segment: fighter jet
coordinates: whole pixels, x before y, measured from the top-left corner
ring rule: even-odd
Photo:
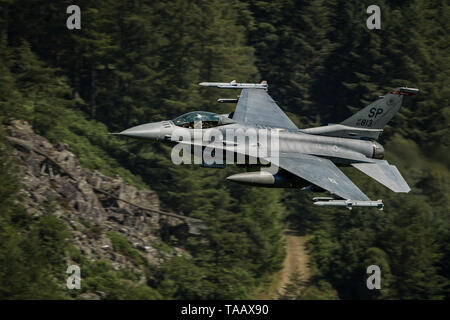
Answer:
[[[395,88],[341,123],[303,129],[299,129],[280,108],[268,93],[268,85],[266,81],[259,83],[237,83],[234,79],[231,83],[203,82],[198,85],[226,89],[241,89],[238,99],[218,99],[222,103],[237,103],[235,111],[228,114],[220,114],[203,111],[193,111],[170,120],[140,125],[122,131],[117,135],[142,139],[169,141],[191,147],[214,148],[215,152],[221,151],[246,156],[246,166],[264,168],[264,164],[276,167],[277,171],[263,170],[239,173],[228,177],[227,180],[243,184],[265,187],[298,188],[315,192],[329,192],[332,196],[313,198],[314,204],[322,206],[341,206],[351,209],[358,206],[384,208],[382,200],[371,201],[337,166],[351,166],[361,171],[393,191],[399,193],[408,193],[410,188],[396,167],[384,160],[384,147],[377,141],[385,126],[399,110],[407,97],[417,94],[419,89],[404,87]],[[187,138],[180,139],[180,135],[173,135],[178,130],[184,130],[193,137],[196,132],[208,133],[212,130],[218,131],[225,138],[227,129],[242,132],[249,129],[264,130],[277,136],[276,155],[266,152],[261,156],[258,152],[262,145],[249,139],[198,140]],[[225,165],[209,164],[202,161],[203,166],[222,167]]]

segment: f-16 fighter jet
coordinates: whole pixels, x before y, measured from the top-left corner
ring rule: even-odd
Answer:
[[[396,167],[383,160],[384,148],[377,140],[387,124],[404,103],[406,97],[417,94],[419,90],[414,88],[402,87],[394,89],[341,123],[305,129],[299,129],[278,106],[267,92],[268,88],[267,82],[255,83],[239,83],[233,81],[229,83],[203,82],[198,85],[228,89],[242,89],[238,99],[219,99],[218,102],[237,103],[235,111],[228,114],[219,114],[203,111],[193,111],[171,120],[144,124],[121,131],[118,135],[135,138],[171,141],[189,148],[196,148],[213,150],[213,157],[221,152],[235,156],[244,156],[249,167],[258,166],[260,171],[247,172],[231,175],[227,180],[255,186],[286,188],[290,187],[306,189],[315,192],[328,192],[336,197],[314,197],[314,204],[322,206],[342,206],[350,209],[357,206],[374,207],[383,210],[382,200],[371,201],[337,166],[351,166],[361,171],[385,186],[395,192],[408,193],[410,188]],[[252,139],[239,139],[240,135],[250,130],[269,133],[270,138],[259,142]],[[223,167],[224,165],[201,160],[204,166]],[[269,165],[277,170],[265,170],[261,164]],[[227,135],[231,130],[236,134],[231,139]],[[201,139],[195,139],[196,133],[200,132]],[[263,142],[271,140],[270,148]],[[265,152],[260,152],[264,148]]]

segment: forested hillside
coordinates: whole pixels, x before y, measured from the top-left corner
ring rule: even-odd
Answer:
[[[153,288],[150,295],[136,294],[136,298],[197,299],[233,299],[252,298],[267,286],[272,275],[281,268],[284,256],[282,233],[287,226],[313,236],[309,244],[314,272],[307,285],[291,294],[291,298],[317,299],[334,297],[333,292],[343,299],[448,299],[450,295],[450,139],[450,54],[450,4],[447,0],[377,1],[382,13],[381,30],[367,30],[367,5],[355,0],[271,1],[153,1],[76,1],[81,10],[81,30],[68,30],[66,9],[73,1],[38,1],[0,0],[0,182],[0,297],[69,298],[55,281],[63,260],[64,248],[59,245],[53,261],[35,253],[50,243],[35,241],[39,230],[55,227],[58,231],[49,241],[52,246],[64,238],[62,221],[55,217],[35,219],[20,205],[20,174],[14,165],[6,129],[13,119],[23,119],[32,124],[35,131],[55,143],[64,141],[79,158],[82,166],[110,175],[118,174],[126,181],[141,189],[149,188],[157,192],[163,208],[204,220],[208,226],[201,236],[165,237],[167,244],[188,250],[189,256],[171,258],[157,268],[148,267],[146,286]],[[385,145],[387,159],[399,168],[413,190],[408,194],[395,194],[368,177],[349,169],[343,169],[371,199],[383,199],[386,210],[321,208],[312,205],[313,194],[296,190],[246,187],[226,182],[224,177],[243,170],[232,166],[222,169],[201,168],[197,166],[175,166],[170,160],[170,145],[126,141],[107,134],[138,124],[172,118],[187,111],[204,110],[220,113],[233,111],[234,106],[215,103],[217,97],[233,97],[236,93],[198,87],[199,81],[230,81],[234,79],[244,82],[268,81],[270,94],[300,128],[339,122],[393,88],[406,85],[420,89],[420,93],[398,113],[385,129],[380,142]],[[366,286],[366,267],[372,264],[380,265],[382,272],[382,289],[369,291]],[[16,278],[10,276],[12,265],[24,268]],[[33,282],[26,293],[21,289],[24,282]]]

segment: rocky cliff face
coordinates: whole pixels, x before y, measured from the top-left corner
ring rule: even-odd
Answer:
[[[175,248],[171,253],[160,254],[154,245],[161,242],[158,235],[163,224],[178,225],[184,224],[182,217],[173,214],[160,212],[158,196],[150,190],[139,190],[126,182],[118,176],[111,178],[95,170],[94,171],[81,167],[76,157],[65,144],[51,144],[47,139],[34,133],[30,125],[24,121],[13,121],[9,129],[9,140],[15,147],[14,153],[21,164],[26,207],[31,214],[38,215],[42,214],[42,208],[50,204],[55,207],[54,214],[65,220],[74,236],[74,245],[79,248],[86,258],[90,260],[104,259],[109,260],[114,269],[127,268],[133,270],[138,268],[131,260],[114,250],[106,231],[117,231],[126,237],[134,247],[141,251],[151,264],[159,264],[162,260],[180,254],[183,250]]]

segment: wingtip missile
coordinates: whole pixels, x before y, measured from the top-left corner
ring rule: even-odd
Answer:
[[[263,81],[260,83],[238,83],[234,80],[230,82],[200,82],[199,84],[200,86],[215,87],[223,89],[251,89],[249,88],[258,89],[263,89],[267,91],[268,90],[268,86],[267,81]]]
[[[216,101],[219,103],[237,103],[238,101],[238,99],[231,99],[225,98],[221,98]]]
[[[325,198],[314,198],[314,205],[325,206],[343,206],[350,210],[354,207],[375,207],[379,209],[379,210],[383,210],[384,206],[384,205],[381,200],[374,201],[354,200],[346,199],[348,200],[336,200],[331,198],[327,198],[323,197]]]

